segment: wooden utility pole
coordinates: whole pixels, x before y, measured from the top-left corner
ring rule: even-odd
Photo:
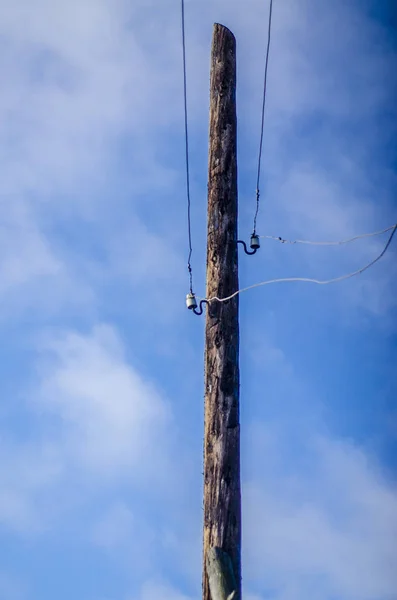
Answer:
[[[239,374],[239,345],[238,296],[225,303],[211,302],[206,318],[205,379],[204,493],[203,564],[203,600],[226,600],[226,594],[237,600],[241,599],[241,500],[240,475]],[[215,23],[212,47],[210,93],[210,133],[209,156],[207,264],[207,298],[228,296],[238,289],[237,216],[238,211],[237,190],[236,45],[234,35],[224,26]],[[211,598],[209,580],[213,581],[210,571],[217,556],[221,560],[230,558],[236,589],[232,596],[229,591]]]

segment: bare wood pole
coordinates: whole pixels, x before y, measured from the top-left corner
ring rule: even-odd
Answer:
[[[209,580],[206,565],[211,549],[219,548],[230,557],[236,584],[235,600],[241,599],[241,509],[240,464],[239,387],[239,345],[238,296],[226,303],[213,302],[206,316],[204,470],[203,584],[203,600],[219,600],[210,596]],[[207,297],[225,297],[238,290],[237,215],[237,159],[236,155],[237,137],[236,100],[236,45],[234,35],[225,27],[215,23],[212,44],[210,96],[210,122],[208,212],[207,269]]]

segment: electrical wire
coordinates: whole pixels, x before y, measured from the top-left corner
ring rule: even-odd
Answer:
[[[391,243],[397,229],[397,223],[393,228],[392,232],[382,252],[373,260],[365,266],[354,272],[335,278],[328,280],[320,280],[308,278],[303,278],[295,277],[275,279],[264,281],[247,287],[237,291],[227,297],[223,298],[214,297],[204,299],[208,302],[218,301],[219,302],[225,302],[233,298],[242,293],[250,290],[259,287],[275,283],[286,282],[306,282],[321,285],[326,285],[349,279],[362,273],[371,267],[381,259],[388,249]]]
[[[271,36],[272,16],[273,4],[273,0],[270,0],[268,28],[268,36],[266,53],[264,77],[263,98],[262,107],[261,126],[261,130],[258,161],[257,177],[256,190],[256,210],[253,225],[253,233],[255,236],[256,230],[257,218],[259,213],[260,185],[260,179],[261,165],[264,131],[264,124],[266,101],[268,67],[269,59]]]
[[[281,243],[292,244],[303,244],[325,246],[341,245],[345,244],[350,243],[359,239],[380,235],[387,232],[396,227],[397,223],[382,230],[374,232],[358,235],[357,236],[339,241],[323,241],[323,242],[303,240],[298,239],[293,241],[274,236],[265,235],[263,236],[259,236],[260,238],[269,239],[275,240]]]
[[[192,245],[191,222],[191,208],[190,185],[189,149],[188,124],[187,93],[187,80],[186,57],[186,47],[185,24],[185,9],[184,0],[181,0],[181,18],[182,46],[183,68],[183,83],[184,105],[185,144],[186,176],[187,208],[188,241],[189,250],[187,266],[189,274],[190,293],[193,293],[193,278],[191,260],[193,250]]]

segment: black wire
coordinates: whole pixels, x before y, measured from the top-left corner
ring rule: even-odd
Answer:
[[[273,0],[270,0],[269,15],[268,34],[268,38],[266,54],[265,67],[264,81],[263,102],[262,107],[261,130],[259,153],[258,162],[257,180],[256,191],[256,210],[254,218],[254,222],[253,233],[256,234],[256,226],[259,209],[259,201],[260,193],[259,189],[260,179],[261,163],[263,143],[264,127],[264,121],[266,101],[267,79],[271,34],[272,16]]]
[[[185,143],[186,165],[186,177],[187,201],[188,238],[189,250],[187,268],[188,268],[190,285],[190,293],[193,293],[193,283],[191,262],[192,252],[191,218],[190,180],[189,157],[188,121],[187,98],[187,86],[186,63],[186,52],[185,29],[185,11],[184,0],[181,0],[181,14],[182,36],[183,71],[184,91],[184,110],[185,132]]]

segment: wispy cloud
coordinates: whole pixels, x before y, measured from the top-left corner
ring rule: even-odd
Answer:
[[[4,87],[0,100],[0,157],[2,161],[0,295],[4,338],[3,363],[14,365],[4,377],[6,388],[1,416],[0,521],[7,535],[27,536],[35,550],[47,556],[45,574],[29,574],[32,552],[17,567],[34,586],[18,589],[11,578],[0,577],[0,596],[14,600],[64,593],[65,597],[150,600],[162,596],[175,600],[188,600],[199,595],[201,560],[201,479],[202,407],[201,392],[202,324],[185,311],[186,237],[179,7],[174,2],[106,0],[60,3],[22,0],[0,6],[0,74]],[[335,391],[324,365],[338,356],[351,367],[351,354],[392,329],[395,306],[394,249],[374,270],[344,285],[315,292],[289,287],[288,291],[260,290],[242,298],[242,355],[244,436],[245,585],[253,600],[301,600],[308,597],[353,600],[392,600],[396,584],[392,544],[397,522],[394,485],[368,448],[332,429],[330,412],[347,421],[347,406],[369,401],[354,380],[352,397],[339,414],[348,385]],[[266,120],[260,234],[334,240],[395,223],[395,174],[389,144],[395,134],[393,86],[386,85],[396,58],[384,27],[370,18],[360,3],[275,2]],[[240,235],[246,237],[251,225],[268,4],[261,1],[214,2],[187,2],[189,114],[193,210],[194,267],[198,294],[204,289],[206,167],[209,52],[212,20],[224,22],[238,35],[238,68]],[[347,248],[320,250],[266,244],[253,260],[241,262],[241,283],[288,275],[336,276],[359,267],[381,250],[381,240],[366,241]],[[55,559],[68,574],[70,557],[77,553],[80,563],[112,580],[127,572],[122,591],[105,593],[99,580],[88,591],[80,580],[50,583],[47,575]],[[376,340],[360,368],[364,386],[386,396],[384,380],[386,336]],[[53,557],[60,540],[72,548],[69,556]],[[141,566],[131,575],[131,563]]]
[[[350,600],[384,598],[394,598],[397,583],[394,546],[397,524],[397,505],[395,488],[364,453],[352,443],[313,436],[301,442],[307,468],[292,471],[282,459],[288,438],[282,428],[276,436],[259,430],[255,432],[258,442],[257,450],[260,457],[261,477],[266,473],[260,484],[253,481],[246,486],[245,513],[245,559],[247,578],[257,586],[264,586],[274,590],[270,598],[302,598],[307,594],[324,597],[342,597]],[[273,457],[271,464],[267,457]]]
[[[44,359],[40,398],[47,410],[60,420],[60,424],[65,430],[67,451],[72,453],[74,460],[78,462],[82,460],[101,473],[118,471],[118,467],[134,466],[136,471],[140,470],[147,476],[156,453],[152,443],[153,437],[164,436],[169,416],[169,409],[154,387],[147,383],[125,361],[123,348],[114,330],[106,326],[97,326],[89,337],[70,332],[49,342],[47,348],[48,362]],[[163,450],[158,449],[157,461],[161,460]]]
[[[52,520],[53,508],[46,500],[46,495],[59,481],[62,465],[56,452],[44,442],[39,445],[34,445],[19,443],[15,440],[3,439],[0,448],[1,467],[0,472],[0,522],[6,530],[10,530],[22,535],[34,535],[46,528]],[[48,517],[43,521],[43,513]]]

